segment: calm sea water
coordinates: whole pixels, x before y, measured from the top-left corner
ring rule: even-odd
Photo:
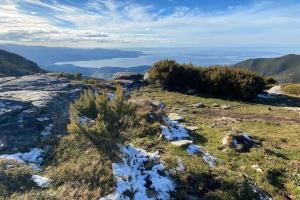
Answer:
[[[144,52],[144,55],[139,57],[133,58],[120,58],[106,59],[87,61],[77,61],[58,63],[56,64],[72,64],[77,66],[86,67],[131,67],[145,65],[152,65],[153,63],[162,59],[173,59],[180,63],[192,63],[196,65],[205,66],[216,64],[233,64],[246,59],[253,58],[258,58],[265,57],[263,58],[274,57],[284,55],[288,53],[295,53],[300,52],[299,48],[297,50],[278,48],[261,49],[241,48],[243,49],[234,48],[230,49],[230,48],[223,49],[215,48],[208,49],[194,48],[142,48],[138,49],[129,49],[132,50],[136,50]]]

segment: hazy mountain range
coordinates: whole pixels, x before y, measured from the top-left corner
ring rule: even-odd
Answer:
[[[80,73],[85,76],[101,78],[107,79],[111,79],[113,74],[117,72],[133,72],[144,73],[149,69],[150,65],[114,67],[104,67],[99,66],[98,68],[92,67],[81,67],[71,64],[64,64],[56,65],[57,62],[74,61],[83,61],[119,58],[134,58],[145,54],[140,51],[112,50],[114,49],[83,49],[65,48],[53,47],[31,46],[6,44],[8,45],[0,45],[0,49],[7,50],[0,52],[0,65],[1,63],[0,75],[8,75],[17,76],[39,72],[44,70],[57,72]],[[233,67],[244,68],[257,72],[265,76],[271,76],[280,82],[300,82],[300,55],[290,54],[285,56],[274,58],[259,58],[246,60],[233,65]],[[7,51],[14,52],[13,53],[5,52]],[[41,70],[38,65],[42,68]]]
[[[137,51],[129,51],[113,49],[103,49],[99,48],[89,49],[71,48],[59,47],[30,46],[24,45],[8,44],[0,45],[0,49],[1,49],[21,55],[37,63],[42,67],[44,66],[53,65],[54,63],[70,61],[84,61],[105,59],[120,58],[132,58],[137,57],[143,55],[143,52]]]

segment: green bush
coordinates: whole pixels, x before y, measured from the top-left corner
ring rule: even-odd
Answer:
[[[81,96],[79,100],[74,103],[71,107],[70,111],[71,117],[71,122],[68,126],[69,132],[73,133],[77,133],[86,137],[92,142],[98,145],[99,144],[103,145],[103,143],[109,144],[110,143],[115,143],[115,140],[122,140],[127,132],[130,128],[137,124],[135,113],[136,108],[130,103],[126,100],[122,89],[119,85],[116,90],[114,97],[110,101],[106,94],[102,94],[96,95],[91,91],[85,91]],[[88,120],[86,123],[81,123],[80,119],[84,118]]]
[[[277,82],[274,78],[270,77],[266,77],[265,79],[265,83],[268,85],[270,85],[277,84]]]
[[[181,65],[172,60],[163,60],[154,64],[152,68],[149,71],[149,81],[152,83],[157,83],[166,89],[170,90],[183,91],[190,90],[190,89],[198,91],[200,93],[207,93],[219,96],[227,96],[247,99],[251,98],[256,97],[257,93],[261,92],[265,87],[265,83],[264,79],[260,76],[252,72],[240,69],[235,69],[227,67],[219,66],[203,68],[199,67],[196,67],[191,64],[186,65],[186,64]]]

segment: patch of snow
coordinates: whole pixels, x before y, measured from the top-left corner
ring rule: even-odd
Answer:
[[[49,125],[45,127],[45,128],[41,133],[41,135],[45,137],[51,134],[51,131],[53,127],[53,124],[49,124]]]
[[[49,118],[47,117],[41,117],[37,118],[38,121],[42,122],[46,121],[49,121]]]
[[[36,183],[38,187],[44,188],[48,187],[50,183],[50,179],[46,177],[44,177],[37,175],[32,175],[31,180],[35,182]]]
[[[80,117],[78,119],[78,123],[82,125],[87,125],[91,124],[95,122],[95,120],[93,120],[85,116]]]
[[[244,132],[243,136],[246,140],[251,141],[252,141],[252,139],[249,134],[245,133]]]
[[[283,91],[281,90],[281,86],[277,85],[278,86],[274,86],[267,91],[269,94],[273,94],[278,95],[283,94]]]
[[[193,144],[192,144],[188,146],[187,151],[190,154],[201,154],[202,156],[204,161],[208,163],[211,167],[214,167],[216,164],[216,158],[211,155],[203,150],[200,146]]]
[[[107,96],[110,101],[114,98],[115,94],[110,92],[110,93],[107,94]]]
[[[187,130],[186,130],[184,126],[180,124],[176,121],[173,121],[168,118],[164,118],[164,120],[167,125],[168,126],[161,125],[161,127],[162,133],[165,138],[170,141],[176,140],[185,139],[190,137]]]
[[[276,96],[268,94],[259,94],[258,93],[257,98],[264,99],[268,99],[266,100],[271,99],[275,99],[276,97]]]
[[[123,199],[130,199],[125,193],[129,191],[134,194],[133,199],[137,200],[144,199],[142,200],[155,199],[170,199],[170,195],[169,192],[175,190],[175,183],[167,176],[161,175],[164,170],[164,164],[158,161],[158,152],[152,153],[148,153],[141,149],[136,148],[132,146],[128,145],[121,148],[123,155],[123,162],[117,163],[113,163],[112,167],[114,175],[117,181],[117,185],[116,190],[114,193],[100,199],[100,200]],[[155,198],[148,196],[146,192],[150,190],[155,190]],[[152,166],[146,168],[145,164],[148,162],[151,162]],[[145,185],[150,182],[150,187]]]
[[[185,167],[183,163],[181,158],[179,157],[177,157],[177,166],[169,171],[173,174],[176,174],[176,172],[184,172],[186,168]]]
[[[251,183],[250,186],[253,192],[259,195],[259,200],[272,200],[272,199],[268,194],[264,193],[261,191],[260,190],[257,186]]]
[[[21,163],[28,163],[34,169],[38,169],[42,161],[42,155],[44,152],[45,151],[39,148],[32,148],[31,151],[23,153],[17,152],[19,153],[11,154],[6,154],[0,155],[0,158],[5,159],[14,160]]]

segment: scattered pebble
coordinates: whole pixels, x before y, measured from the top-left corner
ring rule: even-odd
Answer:
[[[264,173],[263,172],[259,165],[255,164],[256,165],[251,165],[251,168],[260,173]]]

